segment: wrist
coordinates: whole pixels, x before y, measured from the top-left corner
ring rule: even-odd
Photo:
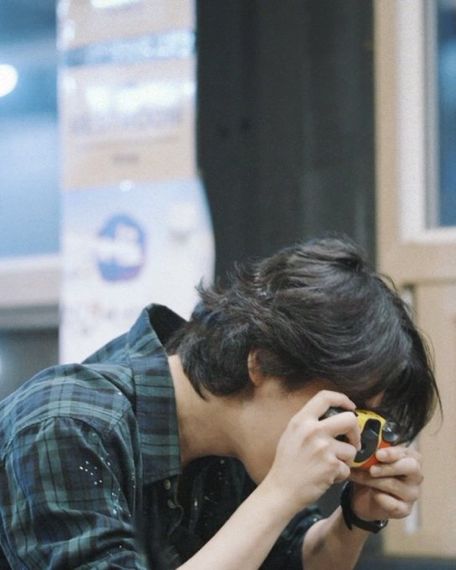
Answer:
[[[294,516],[306,505],[300,507],[300,504],[296,497],[285,488],[278,485],[268,476],[260,483],[256,490],[261,494],[263,500],[273,508],[277,516],[282,518],[288,522]]]
[[[352,507],[352,501],[353,485],[349,480],[343,487],[340,499],[343,517],[345,524],[349,530],[353,530],[354,527],[370,532],[377,533],[381,530],[388,524],[388,520],[364,520],[357,516]]]

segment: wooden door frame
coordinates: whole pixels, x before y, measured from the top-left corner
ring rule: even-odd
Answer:
[[[404,521],[393,521],[386,531],[384,544],[387,554],[414,555],[431,555],[437,557],[456,556],[454,537],[455,521],[454,480],[455,458],[447,452],[447,446],[454,447],[456,424],[454,413],[456,391],[454,383],[456,328],[456,228],[433,228],[426,221],[427,196],[435,192],[437,182],[435,132],[432,123],[432,86],[436,84],[428,55],[429,43],[436,34],[429,27],[430,10],[436,5],[426,0],[374,0],[375,30],[376,159],[377,255],[379,270],[391,276],[401,290],[410,293],[417,324],[433,342],[436,377],[441,391],[444,415],[443,425],[437,416],[418,438],[418,445],[423,455],[425,479],[422,488],[422,498],[409,518]]]
[[[392,276],[399,285],[439,280],[444,281],[456,279],[456,228],[428,228],[426,222],[426,200],[427,190],[437,183],[433,118],[430,112],[433,81],[429,74],[433,74],[427,53],[432,36],[429,32],[430,4],[425,0],[374,0],[375,30],[376,168],[377,238],[379,268]]]

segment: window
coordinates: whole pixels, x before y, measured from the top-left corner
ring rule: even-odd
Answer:
[[[437,90],[436,101],[437,105],[438,153],[437,159],[438,171],[437,181],[438,185],[436,209],[438,226],[456,226],[456,0],[438,0],[437,5],[436,24],[437,40],[436,44],[437,70],[436,76],[437,84]]]

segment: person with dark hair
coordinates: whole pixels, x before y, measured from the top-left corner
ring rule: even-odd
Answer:
[[[418,496],[422,475],[419,454],[408,445],[429,421],[439,397],[425,344],[397,291],[368,265],[357,247],[347,239],[327,238],[296,245],[236,271],[227,286],[200,288],[200,301],[187,323],[164,306],[149,305],[129,332],[108,344],[79,365],[63,365],[41,372],[0,404],[0,547],[11,568],[147,568],[197,570],[353,568],[368,535],[384,527],[388,519],[407,517]],[[375,409],[397,424],[399,444],[376,452],[378,463],[363,473],[349,467],[360,446],[360,430],[354,409]],[[329,486],[347,480],[340,506],[326,519],[314,505]],[[326,414],[334,406],[340,413]]]

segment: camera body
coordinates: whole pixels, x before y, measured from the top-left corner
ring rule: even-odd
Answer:
[[[368,470],[370,467],[378,462],[375,455],[377,449],[388,447],[397,443],[399,436],[395,423],[372,411],[364,409],[357,409],[353,412],[356,415],[361,433],[361,448],[357,453],[350,466],[351,468],[356,469]],[[348,411],[341,408],[330,407],[322,419],[340,413]],[[346,436],[341,436],[337,438],[347,442]]]

